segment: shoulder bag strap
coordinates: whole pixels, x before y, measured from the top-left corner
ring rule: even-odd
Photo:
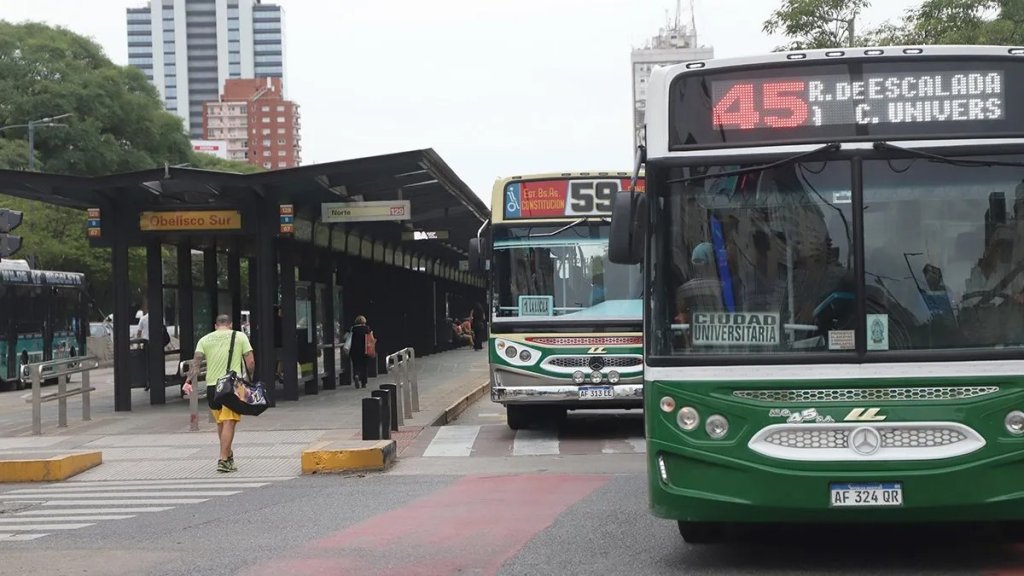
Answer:
[[[229,343],[229,353],[227,363],[227,370],[230,371],[232,370],[232,362],[234,350],[236,331],[232,331]]]

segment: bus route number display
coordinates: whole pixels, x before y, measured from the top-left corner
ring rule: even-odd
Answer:
[[[851,125],[934,123],[998,120],[1005,120],[1005,79],[1002,71],[949,71],[945,72],[864,74],[855,80],[849,75],[838,74],[768,79],[751,79],[735,81],[712,81],[712,129],[734,131]]]
[[[566,179],[511,182],[504,186],[504,214],[506,219],[556,218],[611,215],[612,203],[617,192],[630,189],[630,179],[608,178],[597,179]],[[643,191],[644,180],[637,180],[637,190]]]

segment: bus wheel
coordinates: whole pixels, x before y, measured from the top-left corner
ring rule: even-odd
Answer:
[[[532,421],[533,412],[529,406],[515,405],[506,405],[507,425],[514,430],[527,429]]]
[[[723,536],[722,527],[716,523],[678,521],[678,527],[680,534],[685,542],[689,544],[713,544],[721,541]]]

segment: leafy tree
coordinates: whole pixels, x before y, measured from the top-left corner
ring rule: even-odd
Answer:
[[[780,33],[792,39],[790,43],[779,48],[783,50],[799,50],[842,47],[858,43],[855,34],[856,20],[870,4],[870,0],[783,0],[782,5],[772,13],[768,20],[764,22],[763,31],[769,34]]]
[[[202,169],[245,174],[263,172],[264,168],[244,161],[226,160],[209,154],[201,153],[195,153],[190,163],[191,167]]]

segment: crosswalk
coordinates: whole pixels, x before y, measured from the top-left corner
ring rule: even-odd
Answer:
[[[16,489],[0,493],[0,543],[30,541],[67,531],[90,527],[100,522],[129,520],[140,515],[164,512],[180,506],[203,503],[213,498],[232,496],[249,489],[256,489],[272,483],[287,480],[293,477],[225,478],[211,479],[107,481],[75,481],[29,488]]]
[[[502,424],[452,425],[425,430],[402,456],[407,457],[441,458],[448,457],[584,455],[593,454],[641,454],[646,452],[645,440],[640,432],[633,430],[616,430],[611,433],[599,434],[584,434],[552,428],[542,429],[528,429],[515,431]]]

